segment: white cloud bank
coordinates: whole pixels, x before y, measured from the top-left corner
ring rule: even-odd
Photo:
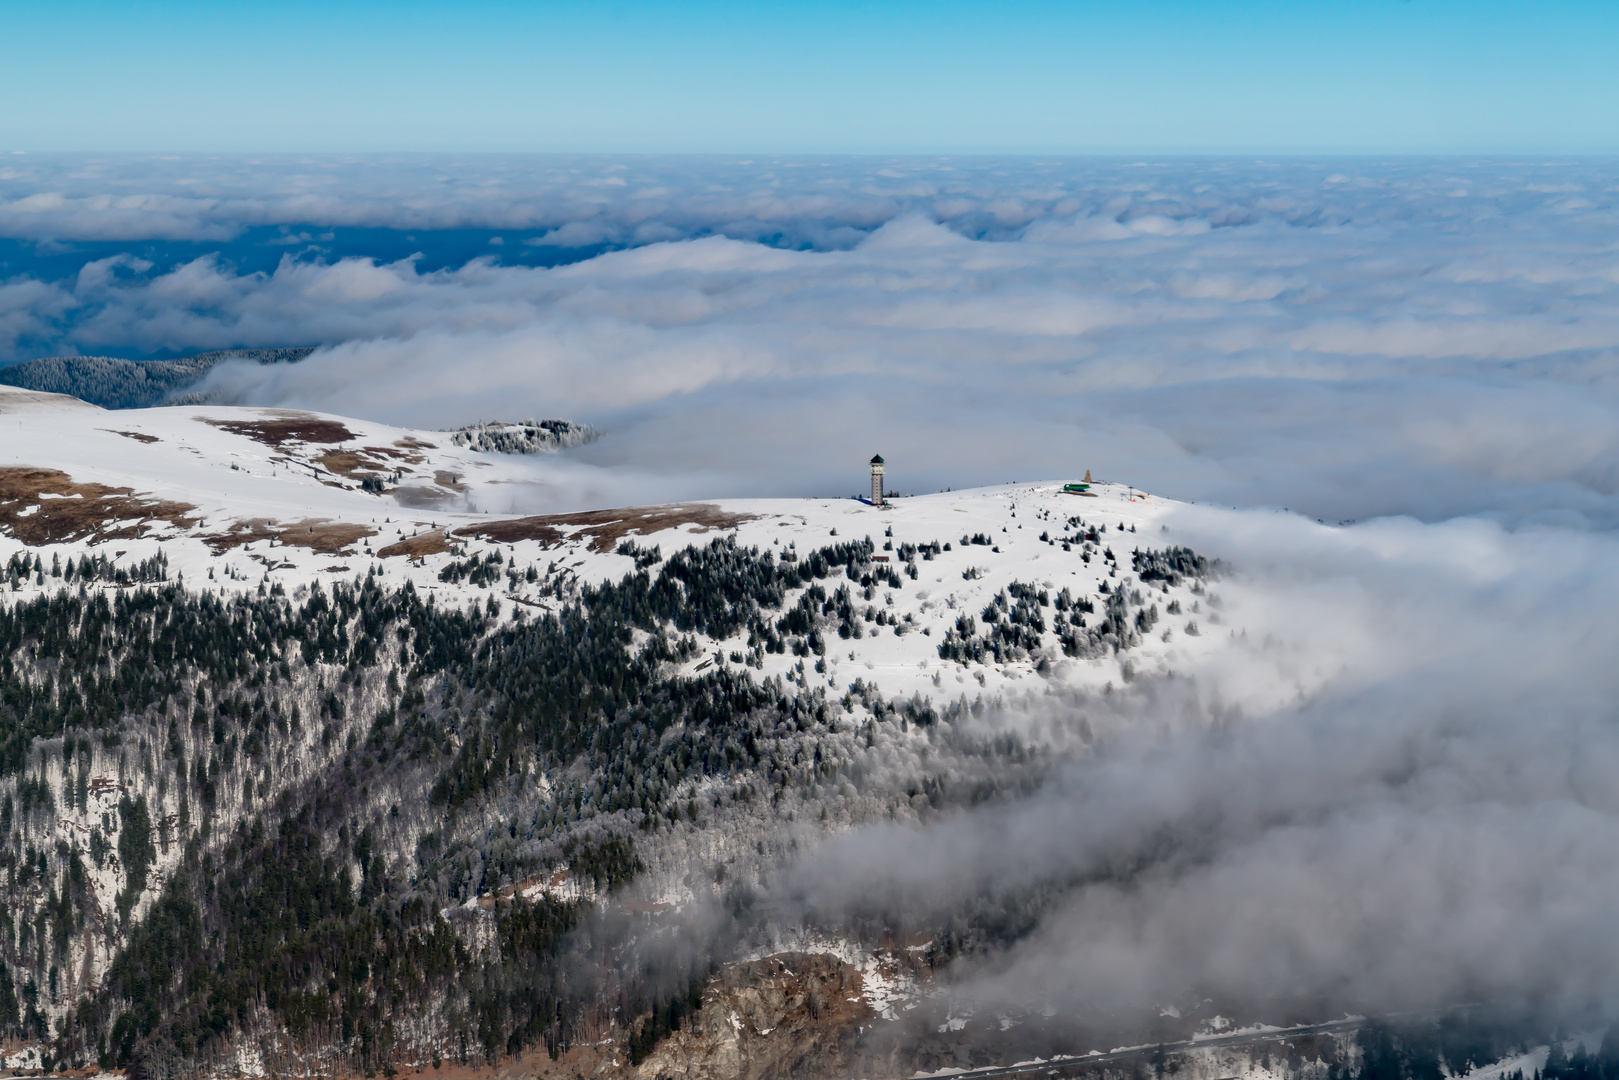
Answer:
[[[1224,623],[1205,632],[1244,635],[1204,663],[1188,662],[1173,681],[1141,681],[1107,695],[1012,708],[993,722],[1064,752],[1089,742],[1034,794],[941,815],[925,825],[884,825],[834,837],[785,874],[773,892],[820,920],[859,919],[867,925],[954,926],[969,938],[1002,926],[1030,928],[1010,949],[982,949],[951,970],[958,992],[950,1007],[990,1018],[1005,1007],[1036,1012],[1051,1004],[1075,1020],[1150,1018],[1165,1004],[1204,1001],[1247,1022],[1420,1010],[1471,1001],[1546,1011],[1614,1008],[1619,999],[1619,788],[1619,726],[1615,720],[1619,537],[1536,527],[1514,531],[1472,519],[1430,526],[1400,519],[1335,530],[1285,515],[1198,509],[1172,519],[1177,535],[1201,549],[1240,553],[1235,578],[1216,584]]]
[[[846,492],[858,482],[858,462],[881,449],[902,491],[1096,470],[1179,498],[1280,505],[1339,520],[1402,512],[1433,520],[1467,512],[1613,524],[1619,484],[1615,359],[1619,354],[1619,252],[1614,183],[1602,162],[1131,162],[637,158],[11,159],[0,171],[0,234],[58,244],[139,236],[213,237],[269,224],[403,229],[534,228],[541,243],[641,245],[550,270],[477,261],[428,273],[413,263],[289,254],[272,273],[241,274],[215,255],[161,269],[130,253],[90,261],[64,281],[18,277],[0,285],[0,347],[28,353],[190,349],[323,342],[330,346],[296,367],[220,369],[213,384],[243,402],[304,406],[429,426],[530,414],[577,417],[612,433],[580,457],[645,479],[623,497]]]

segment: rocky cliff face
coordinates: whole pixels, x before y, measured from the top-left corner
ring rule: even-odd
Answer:
[[[701,1007],[683,1028],[662,1042],[634,1073],[641,1080],[764,1080],[779,1077],[850,1076],[861,1036],[876,1016],[864,997],[861,971],[834,956],[799,953],[787,953],[725,968],[706,989]]]

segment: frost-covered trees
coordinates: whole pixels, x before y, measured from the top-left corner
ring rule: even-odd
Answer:
[[[456,445],[487,453],[524,454],[552,453],[591,442],[600,437],[600,432],[589,426],[566,420],[528,420],[514,422],[482,422],[459,430],[452,434],[451,441]]]

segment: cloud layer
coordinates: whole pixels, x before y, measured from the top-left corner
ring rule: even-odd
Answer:
[[[1215,1008],[1247,1019],[1424,1009],[1470,1001],[1575,1009],[1619,1001],[1618,800],[1610,779],[1619,763],[1613,670],[1616,538],[1556,529],[1505,530],[1476,520],[1431,527],[1404,520],[1330,530],[1288,516],[1196,510],[1176,523],[1200,545],[1244,549],[1248,566],[1225,584],[1224,632],[1246,634],[1209,665],[1098,698],[1009,710],[996,723],[1065,750],[1093,742],[1034,796],[941,817],[925,826],[886,826],[836,837],[792,870],[778,890],[819,919],[911,915],[908,925],[938,925],[966,912],[1020,912],[1034,928],[1006,951],[990,950],[958,968],[957,1009],[986,1014],[1058,1004],[1073,1018],[1156,1016],[1156,1006],[1213,998]]]
[[[1038,224],[1047,239],[1112,239],[1139,233],[1174,236],[1271,221],[1306,227],[1364,227],[1430,221],[1457,227],[1516,221],[1524,227],[1572,213],[1611,219],[1614,203],[1612,170],[1605,161],[1362,159],[1179,159],[1146,161],[1058,158],[904,157],[453,155],[8,155],[0,158],[0,237],[52,242],[123,240],[224,240],[265,225],[413,230],[489,229],[539,232],[549,245],[638,244],[719,235],[793,248],[851,248],[873,229],[906,213],[920,213],[977,239],[1009,239]]]
[[[873,448],[889,456],[902,491],[1096,470],[1179,498],[1280,505],[1339,520],[1406,512],[1429,520],[1470,513],[1612,524],[1619,481],[1614,369],[1619,330],[1615,187],[1602,163],[1424,161],[1156,162],[598,158],[11,159],[0,174],[0,233],[28,243],[96,249],[69,277],[27,273],[0,284],[0,346],[18,357],[46,352],[158,353],[241,345],[326,344],[297,368],[219,370],[214,385],[240,402],[306,406],[432,427],[518,414],[574,416],[610,430],[580,461],[653,480],[622,496],[845,493]],[[408,230],[515,229],[487,257],[428,271],[415,259],[333,258],[318,231],[366,228],[426,241]],[[235,237],[274,226],[293,230],[272,270],[241,270],[227,247],[170,264],[131,239]],[[601,255],[550,268],[512,264],[502,253],[536,244]]]

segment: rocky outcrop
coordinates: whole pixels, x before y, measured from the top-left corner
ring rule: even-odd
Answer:
[[[860,1035],[875,1018],[862,993],[862,977],[858,969],[827,954],[784,953],[751,962],[727,967],[709,984],[701,1007],[682,1028],[662,1042],[635,1072],[639,1080],[764,1080],[782,1077],[849,1076]]]

